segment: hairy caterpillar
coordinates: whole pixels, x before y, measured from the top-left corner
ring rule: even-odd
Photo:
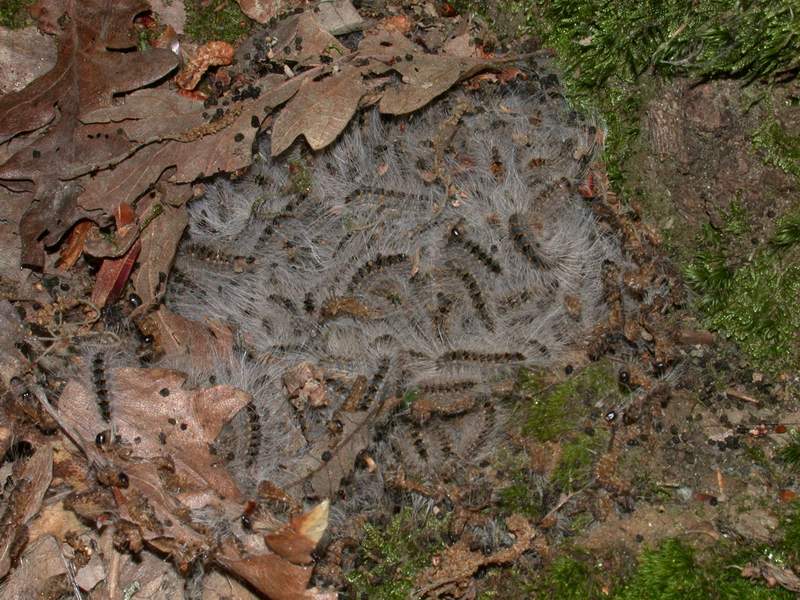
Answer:
[[[496,376],[511,377],[520,367],[554,365],[609,311],[602,264],[624,264],[618,241],[600,229],[576,189],[588,163],[571,150],[586,142],[587,125],[564,121],[564,98],[550,96],[534,78],[522,90],[505,93],[485,92],[468,98],[477,110],[463,115],[449,146],[441,151],[432,142],[463,92],[453,93],[412,117],[385,118],[372,111],[353,123],[334,145],[317,155],[304,157],[298,145],[284,158],[256,163],[250,172],[235,182],[222,178],[210,182],[205,196],[189,206],[189,234],[179,251],[166,296],[167,305],[190,319],[211,316],[234,327],[256,359],[215,373],[216,381],[238,385],[253,395],[252,403],[227,425],[217,445],[244,489],[252,491],[265,480],[279,487],[303,481],[295,501],[320,495],[313,476],[325,464],[343,466],[329,492],[337,499],[332,516],[379,505],[386,498],[385,486],[398,468],[423,483],[469,482],[471,470],[485,460],[500,435],[506,416],[491,395]],[[304,362],[322,370],[315,377],[316,405],[289,396],[282,376]],[[336,456],[357,425],[361,448]],[[427,170],[434,163],[449,178],[446,186]],[[312,184],[309,190],[295,185],[298,167]],[[394,405],[386,414],[379,409],[392,397]]]

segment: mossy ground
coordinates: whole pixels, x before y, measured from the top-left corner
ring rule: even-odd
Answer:
[[[366,524],[356,560],[357,567],[347,577],[350,587],[351,597],[366,600],[405,600],[411,596],[417,575],[429,566],[433,555],[445,547],[443,538],[448,526],[448,519],[438,519],[432,514],[420,514],[407,507],[397,514],[383,528],[372,524]]]
[[[215,40],[220,40],[233,43],[248,33],[253,23],[240,9],[238,4],[231,0],[213,0],[205,5],[199,0],[185,0],[186,16],[185,32],[193,40],[202,43]]]
[[[28,13],[28,9],[34,2],[34,0],[3,0],[0,4],[0,26],[12,29],[18,29],[32,24],[33,22]]]

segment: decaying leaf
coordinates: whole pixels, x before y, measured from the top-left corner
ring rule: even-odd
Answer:
[[[392,397],[383,401],[374,403],[370,408],[351,412],[339,410],[333,418],[341,421],[341,427],[336,431],[331,431],[327,438],[321,438],[310,450],[304,460],[297,468],[297,472],[303,475],[285,487],[286,491],[298,497],[303,497],[303,486],[307,481],[315,495],[321,498],[330,498],[338,491],[342,479],[352,472],[359,453],[367,447],[371,440],[371,427],[388,415],[400,402],[399,398]]]
[[[533,528],[524,517],[516,514],[509,517],[506,522],[509,530],[515,537],[515,542],[511,547],[500,550],[487,556],[480,552],[470,551],[468,542],[462,538],[455,544],[445,549],[437,564],[421,572],[417,579],[417,592],[415,597],[426,598],[438,598],[446,595],[460,597],[459,590],[466,585],[474,573],[481,567],[512,562],[528,549],[536,534]]]
[[[135,220],[135,216],[133,208],[122,202],[114,212],[118,236],[124,239],[127,232],[131,233],[129,246],[123,255],[115,258],[106,258],[103,262],[98,273],[91,298],[93,304],[99,308],[105,306],[107,302],[116,300],[120,296],[133,268],[134,263],[138,257],[141,247],[138,237],[138,225]]]
[[[214,322],[204,324],[179,316],[162,305],[157,310],[149,314],[138,323],[143,334],[154,336],[156,347],[166,354],[176,357],[181,356],[190,357],[199,368],[210,367],[214,361],[229,355],[233,346],[233,332],[225,325]]]
[[[188,221],[186,209],[183,203],[192,194],[189,185],[183,186],[169,186],[150,204],[155,205],[156,200],[163,200],[160,204],[163,215],[151,221],[140,235],[141,244],[140,267],[135,272],[132,279],[133,287],[146,305],[153,304],[165,292],[167,276],[170,270],[177,247]],[[174,207],[166,201],[168,195],[178,199],[179,205]]]
[[[277,117],[273,128],[272,147],[271,151],[273,156],[277,156],[287,149],[299,135],[303,135],[313,150],[318,150],[330,144],[344,129],[357,110],[359,102],[366,91],[362,81],[362,73],[360,69],[345,64],[340,72],[333,74],[327,74],[318,79],[306,79],[294,97]],[[330,101],[335,98],[335,102]]]
[[[274,45],[275,56],[280,60],[299,65],[319,64],[323,57],[330,59],[338,58],[349,52],[336,38],[323,28],[314,15],[308,12],[304,12],[284,19],[280,22],[274,34],[276,41]]]
[[[44,74],[55,64],[56,54],[56,48],[51,37],[39,33],[35,27],[13,30],[0,27],[0,95],[19,91],[36,78]]]
[[[220,41],[211,41],[199,47],[194,53],[191,58],[174,80],[181,89],[187,90],[191,90],[195,88],[204,74],[210,67],[227,65],[231,64],[234,54],[234,48],[226,42]]]
[[[38,512],[45,494],[51,482],[53,457],[52,448],[46,444],[42,444],[36,450],[33,455],[21,464],[15,465],[12,476],[14,483],[11,491],[6,491],[3,503],[3,520],[0,524],[0,578],[8,573],[12,560],[25,544],[27,533],[26,524]]]

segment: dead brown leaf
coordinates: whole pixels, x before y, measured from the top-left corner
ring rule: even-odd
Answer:
[[[41,34],[35,27],[13,30],[0,27],[0,95],[22,90],[26,85],[52,68],[56,60],[56,49],[52,37]]]
[[[31,246],[52,246],[79,218],[87,216],[75,206],[75,199],[80,190],[79,186],[62,184],[60,179],[69,177],[78,165],[105,161],[124,152],[131,145],[117,130],[116,126],[82,126],[78,118],[81,112],[111,105],[114,94],[138,89],[161,78],[177,66],[177,57],[168,50],[152,49],[142,52],[121,52],[117,50],[136,49],[137,40],[133,25],[133,17],[149,8],[144,0],[128,0],[113,3],[91,0],[64,5],[39,3],[36,7],[41,29],[57,34],[58,57],[55,67],[22,90],[0,98],[0,144],[19,135],[48,126],[44,136],[20,149],[0,166],[0,179],[30,182],[28,189],[34,192],[37,202],[30,208],[22,224],[23,253],[34,266],[42,267],[43,254],[32,251]]]
[[[298,65],[304,65],[319,64],[323,56],[331,59],[335,59],[350,53],[335,37],[325,30],[312,13],[304,12],[285,19],[280,22],[274,34],[277,41],[274,45],[274,52],[277,59],[283,61],[289,61]]]
[[[328,438],[322,438],[313,446],[297,469],[301,476],[284,487],[288,493],[299,497],[303,496],[303,483],[308,482],[315,495],[321,498],[330,498],[338,491],[342,479],[352,472],[359,453],[367,447],[371,441],[370,428],[387,415],[401,401],[397,398],[393,397],[380,402],[376,402],[369,408],[352,412],[338,411],[335,416],[341,423],[341,427],[329,432]]]
[[[44,593],[48,591],[53,581],[64,579],[67,574],[67,563],[62,553],[61,545],[53,536],[45,535],[32,542],[22,556],[19,566],[9,574],[0,591],[5,598],[42,598]]]
[[[275,157],[285,151],[299,135],[303,135],[313,150],[318,150],[330,144],[344,129],[357,110],[359,102],[366,90],[362,82],[362,74],[360,69],[345,64],[340,72],[327,74],[318,79],[306,79],[296,94],[277,117],[273,129],[271,154]]]
[[[199,47],[194,53],[191,58],[174,80],[178,86],[185,90],[193,90],[197,85],[202,77],[209,68],[213,66],[218,66],[229,65],[233,62],[234,48],[229,43],[222,41],[211,41]]]

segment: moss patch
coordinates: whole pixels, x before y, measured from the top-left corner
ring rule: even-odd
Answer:
[[[747,233],[746,225],[739,224],[736,215],[729,215],[728,224],[720,230],[706,226],[694,257],[684,269],[686,280],[698,295],[697,306],[704,313],[706,326],[733,339],[753,360],[756,366],[772,372],[797,364],[800,315],[794,308],[800,295],[800,263],[791,249],[797,241],[797,217],[789,216],[782,221],[773,240],[743,259],[732,256],[730,249],[737,246],[737,238]]]
[[[579,489],[588,483],[591,477],[596,459],[602,452],[606,445],[607,436],[596,432],[593,436],[583,433],[577,436],[562,446],[562,456],[552,476],[552,481],[564,492],[570,492]]]
[[[232,43],[248,33],[252,25],[252,21],[241,11],[237,3],[232,0],[213,0],[204,7],[201,0],[187,0],[185,3],[186,15],[185,33],[192,39],[201,43],[217,40],[226,41]]]
[[[28,8],[34,3],[34,0],[3,0],[0,4],[0,26],[12,29],[18,29],[32,24],[33,22],[28,12]]]
[[[712,598],[723,600],[788,600],[794,597],[792,593],[779,588],[773,589],[741,577],[736,569],[728,568],[733,564],[743,564],[743,561],[724,560],[719,557],[702,562],[698,560],[693,550],[678,540],[670,539],[661,544],[657,549],[645,551],[633,576],[611,596],[616,600],[705,600]]]
[[[416,514],[407,506],[384,527],[369,524],[365,525],[356,563],[360,565],[346,576],[353,594],[349,597],[373,600],[405,600],[411,596],[416,578],[421,571],[430,566],[433,555],[445,547],[443,536],[447,529],[447,520]]]
[[[541,374],[531,372],[521,374],[521,391],[529,398],[524,405],[525,414],[523,432],[541,441],[555,441],[563,435],[578,429],[579,422],[588,416],[590,405],[599,399],[620,395],[613,369],[607,362],[603,361],[589,366],[570,378],[549,388],[544,384]]]

